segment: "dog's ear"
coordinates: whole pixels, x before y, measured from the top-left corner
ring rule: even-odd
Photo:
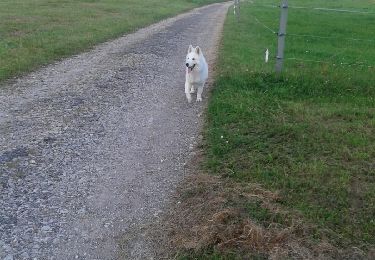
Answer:
[[[190,45],[189,44],[188,53],[192,52],[193,47],[194,46]]]
[[[199,46],[196,46],[195,51],[199,56],[201,52],[201,51]]]

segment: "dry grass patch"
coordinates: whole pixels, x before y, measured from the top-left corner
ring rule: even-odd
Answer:
[[[306,222],[298,212],[287,211],[278,205],[279,195],[264,189],[259,184],[251,184],[237,183],[225,178],[203,174],[192,174],[181,187],[176,195],[175,202],[153,232],[153,237],[157,239],[159,257],[182,259],[281,259],[289,258],[306,259],[328,258],[341,259],[366,259],[366,254],[357,248],[341,249],[331,244],[324,237],[327,231],[319,229],[315,226]]]

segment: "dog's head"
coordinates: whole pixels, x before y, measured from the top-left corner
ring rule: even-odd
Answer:
[[[200,56],[201,54],[201,50],[199,46],[196,46],[195,48],[190,45],[188,49],[188,52],[186,58],[186,66],[188,70],[189,73],[198,65]]]

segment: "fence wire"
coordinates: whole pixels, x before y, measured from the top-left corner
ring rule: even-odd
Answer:
[[[331,60],[331,59],[343,53],[342,53],[337,53],[333,55],[325,60],[307,59],[295,58],[297,57],[283,58],[286,60],[291,60],[308,62],[319,63],[331,64],[334,66],[338,65],[357,66],[362,67],[375,68],[375,65],[369,65],[364,62],[360,62],[358,61],[350,63],[344,62],[335,62]],[[309,34],[303,34],[287,33],[286,36],[299,37],[307,38],[330,39],[354,41],[371,42],[369,43],[375,42],[375,40],[369,39],[358,38],[350,37],[328,36],[317,35]],[[316,8],[303,7],[293,6],[287,6],[296,9],[310,9],[324,11],[337,11],[357,13],[375,14],[370,12],[359,12],[352,10],[337,9],[321,8],[316,7]],[[268,31],[275,35],[278,35],[278,32],[274,30],[263,22],[258,19],[255,15],[251,14],[252,17],[256,22],[258,24],[264,28]],[[267,7],[280,8],[280,6],[274,5],[260,5]],[[252,1],[252,5],[259,6],[253,2]]]
[[[340,9],[332,8],[314,7],[295,6],[291,5],[293,6],[288,5],[288,8],[295,9],[302,9],[319,11],[323,11],[330,12],[328,11],[335,12],[347,13],[358,14],[362,14],[375,15],[375,12],[371,12],[358,10]],[[280,6],[279,5],[263,4],[257,4],[253,2],[253,4],[252,5],[256,7],[263,7],[276,8],[280,8]]]

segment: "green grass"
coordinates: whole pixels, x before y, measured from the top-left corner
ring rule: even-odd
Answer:
[[[264,64],[264,51],[267,47],[271,52],[270,57],[274,57],[278,38],[254,19],[277,31],[279,15],[279,9],[264,6],[264,4],[278,4],[278,1],[258,1],[241,3],[241,19],[238,24],[230,11],[225,25],[214,91],[209,105],[206,132],[207,167],[212,173],[224,175],[242,182],[256,182],[273,191],[279,191],[281,195],[280,205],[286,209],[297,210],[307,221],[316,225],[322,230],[329,230],[330,240],[334,245],[344,248],[355,246],[366,251],[375,244],[375,41],[375,2],[368,0],[313,1],[301,0],[294,4],[300,6],[339,8],[373,12],[374,14],[360,14],[320,11],[309,9],[289,9],[287,33],[327,36],[335,38],[320,38],[287,36],[284,71],[280,77],[274,74],[274,60]],[[258,205],[249,204],[250,217],[266,221],[272,216]],[[373,41],[355,41],[347,38],[369,39]]]
[[[0,4],[0,81],[49,63],[54,60],[80,52],[96,44],[132,31],[167,17],[197,6],[219,1],[211,0],[161,0],[157,1],[149,0],[58,0],[2,0]]]

